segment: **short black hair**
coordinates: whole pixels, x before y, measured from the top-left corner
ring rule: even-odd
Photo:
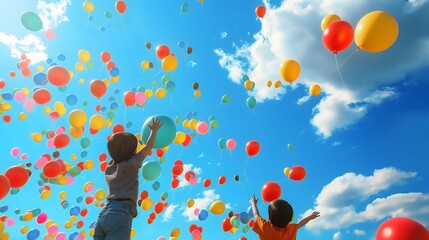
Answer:
[[[268,214],[270,222],[275,226],[279,228],[284,228],[292,221],[293,215],[293,208],[287,201],[279,199],[277,200],[272,201],[268,207]]]
[[[108,141],[107,146],[109,154],[113,160],[116,164],[129,159],[133,157],[136,151],[138,143],[137,138],[134,134],[127,132],[121,132],[111,135]]]

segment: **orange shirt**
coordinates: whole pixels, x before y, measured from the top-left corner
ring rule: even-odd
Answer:
[[[255,224],[253,227],[253,231],[258,234],[259,238],[259,240],[296,240],[297,231],[298,229],[298,225],[296,224],[289,224],[284,228],[278,228],[274,226],[271,222],[257,215]]]

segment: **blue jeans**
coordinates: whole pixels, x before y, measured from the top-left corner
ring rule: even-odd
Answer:
[[[128,203],[120,201],[108,201],[105,207],[101,211],[96,222],[94,230],[94,240],[123,240],[130,239],[131,228],[132,224],[132,205]]]

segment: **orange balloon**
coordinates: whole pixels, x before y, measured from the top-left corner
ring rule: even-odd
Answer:
[[[98,98],[101,98],[106,93],[107,89],[107,87],[105,83],[101,80],[92,80],[89,87],[92,94],[93,95]]]
[[[135,103],[135,93],[130,91],[124,93],[124,99],[123,97],[124,102],[127,107],[130,106],[134,105]]]
[[[50,83],[55,86],[63,86],[67,85],[70,80],[70,75],[69,71],[65,68],[61,66],[52,66],[47,72],[47,78]]]
[[[124,1],[120,0],[116,2],[115,6],[118,12],[122,14],[126,11],[126,3]]]
[[[42,88],[35,91],[34,91],[33,95],[33,99],[34,99],[36,103],[41,104],[45,104],[50,102],[51,100],[51,94],[49,90],[47,89]]]

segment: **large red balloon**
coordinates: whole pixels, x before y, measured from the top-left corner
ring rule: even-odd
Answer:
[[[70,140],[69,136],[66,134],[59,134],[55,136],[54,141],[54,146],[57,148],[63,148],[67,146],[69,144]]]
[[[10,188],[10,183],[8,177],[2,174],[0,174],[0,200],[4,198],[9,192]]]
[[[230,222],[230,218],[228,217],[224,219],[222,223],[222,228],[224,232],[230,231],[233,227],[233,226]]]
[[[306,174],[306,170],[301,166],[295,166],[291,168],[288,176],[289,176],[290,179],[297,181],[303,180],[305,178]]]
[[[53,178],[57,177],[60,173],[61,172],[61,168],[60,164],[56,161],[48,161],[43,167],[43,173],[45,177],[49,178]]]
[[[92,94],[94,96],[98,98],[101,98],[106,93],[107,89],[107,87],[105,83],[101,80],[92,80],[89,87]]]
[[[259,152],[260,148],[260,146],[258,142],[254,140],[249,141],[246,145],[246,152],[248,156],[254,156]]]
[[[416,221],[412,219],[403,217],[396,217],[387,220],[380,224],[376,232],[376,240],[429,240],[429,232],[423,225]]]
[[[260,18],[263,18],[264,17],[266,12],[266,8],[264,6],[260,5],[261,6],[258,6],[255,10],[256,15]]]
[[[281,195],[281,189],[279,185],[275,182],[267,182],[263,187],[261,193],[262,197],[265,202],[271,202],[271,201],[279,199]]]
[[[40,88],[42,89],[37,89],[37,90],[33,92],[33,97],[34,101],[38,104],[46,104],[50,102],[51,100],[51,94],[49,90],[48,89]]]
[[[168,46],[163,45],[159,45],[156,49],[156,53],[158,58],[161,59],[161,60],[170,55],[170,48],[169,50]]]
[[[326,48],[335,54],[348,48],[352,42],[354,37],[354,31],[352,26],[347,22],[342,20],[338,20],[330,23],[323,32],[322,39],[324,44]]]
[[[124,99],[123,97],[124,102],[127,107],[130,106],[134,105],[135,103],[135,93],[130,91],[128,91],[124,93]]]
[[[172,173],[174,177],[179,175],[183,173],[183,169],[184,170],[182,165],[175,164],[177,165],[174,165],[172,169]]]
[[[26,184],[28,180],[29,176],[28,170],[23,167],[24,166],[20,166],[16,165],[18,166],[13,166],[7,169],[5,173],[6,176],[9,180],[11,189],[12,188],[20,188]]]
[[[50,68],[49,69],[47,72],[47,78],[50,83],[55,86],[63,86],[67,85],[70,80],[70,75],[69,71],[65,68],[57,65]]]

